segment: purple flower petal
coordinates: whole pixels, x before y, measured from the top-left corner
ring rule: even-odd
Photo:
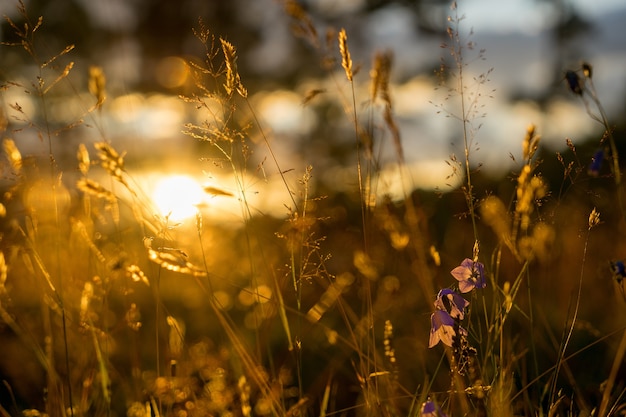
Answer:
[[[573,71],[567,71],[565,75],[565,79],[566,79],[569,87],[572,92],[578,95],[582,95],[583,91],[582,83],[581,82],[579,77],[577,73]]]
[[[442,412],[439,406],[429,400],[422,404],[420,413],[420,417],[447,417],[447,415]]]
[[[464,310],[470,303],[466,300],[459,294],[451,289],[445,288],[438,293],[437,298],[434,304],[438,310],[443,310],[448,312],[452,318],[456,318],[463,321],[464,315]]]
[[[467,257],[461,264],[461,265],[453,269],[450,273],[459,281],[464,281],[470,278],[472,269],[473,261]]]
[[[454,328],[454,320],[445,310],[436,310],[431,316],[431,327],[429,343],[429,348],[434,347],[440,341],[451,347],[453,342],[453,338],[456,334]]]
[[[605,150],[601,149],[595,152],[590,165],[589,166],[588,171],[589,175],[596,177],[598,176],[604,159],[604,151]]]
[[[484,265],[479,262],[475,262],[467,257],[460,265],[452,270],[451,273],[459,282],[459,289],[461,293],[466,293],[475,288],[484,288],[486,285],[484,270]]]

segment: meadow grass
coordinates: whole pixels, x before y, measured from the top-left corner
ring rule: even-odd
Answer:
[[[387,52],[376,53],[367,74],[350,51],[350,33],[329,28],[324,37],[298,2],[285,0],[285,13],[292,19],[294,34],[310,44],[333,91],[320,86],[302,94],[303,105],[325,114],[317,102],[330,100],[344,112],[334,129],[350,133],[350,193],[319,184],[315,165],[296,166],[278,156],[281,144],[266,127],[241,76],[236,45],[212,32],[201,19],[193,30],[206,55],[187,62],[194,87],[179,98],[203,116],[180,127],[188,137],[198,141],[203,170],[227,173],[232,183],[205,186],[205,193],[237,203],[238,228],[211,220],[211,207],[198,206],[193,221],[179,224],[170,213],[161,213],[142,187],[124,143],[113,143],[103,121],[107,111],[106,75],[98,66],[79,70],[89,74],[84,86],[73,79],[72,45],[46,56],[37,39],[46,37],[43,17],[33,21],[20,0],[20,21],[7,20],[16,38],[1,45],[27,53],[37,69],[31,82],[2,80],[1,92],[24,91],[36,100],[35,113],[11,101],[0,115],[4,151],[0,243],[1,416],[33,415],[224,416],[280,415],[449,416],[615,416],[626,414],[623,358],[626,346],[623,244],[619,243],[625,225],[618,141],[595,90],[591,64],[566,72],[564,82],[598,125],[597,151],[591,156],[567,142],[567,152],[554,155],[542,151],[540,133],[532,123],[519,135],[522,158],[505,181],[491,182],[481,171],[479,144],[484,101],[490,99],[489,70],[470,80],[466,69],[485,57],[462,27],[463,18],[452,6],[440,76],[448,94],[446,103],[433,103],[461,137],[463,155],[449,157],[451,189],[436,193],[411,189],[411,177],[394,111],[391,76],[394,58]],[[251,198],[272,180],[279,184],[283,216],[270,216],[256,210]],[[392,149],[393,165],[404,187],[399,197],[388,194],[382,177],[387,147]],[[75,122],[60,125],[49,115],[67,96],[81,98]],[[94,136],[96,140],[75,142],[65,138]],[[542,170],[559,169],[556,181]]]

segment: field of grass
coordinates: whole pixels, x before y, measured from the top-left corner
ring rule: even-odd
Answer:
[[[350,48],[350,33],[340,28],[323,35],[297,2],[284,2],[298,36],[307,41],[334,89],[312,88],[300,97],[329,130],[342,131],[348,151],[337,145],[341,167],[334,182],[316,167],[281,158],[281,142],[264,123],[240,73],[237,47],[200,21],[193,31],[207,55],[186,62],[194,88],[176,99],[197,116],[179,127],[194,144],[163,150],[175,159],[179,148],[196,155],[198,170],[215,180],[202,186],[211,204],[195,204],[192,216],[180,220],[161,209],[140,181],[148,149],[110,140],[105,121],[110,113],[106,74],[98,67],[72,62],[72,45],[48,55],[40,51],[38,39],[46,36],[45,18],[32,17],[19,1],[20,19],[6,19],[15,35],[1,45],[30,57],[29,82],[0,78],[0,133],[3,145],[0,226],[0,416],[445,416],[626,416],[626,264],[626,210],[620,157],[624,136],[606,116],[595,90],[591,63],[564,72],[563,86],[597,124],[596,140],[583,150],[568,141],[565,153],[543,151],[540,133],[529,119],[527,131],[516,132],[522,157],[508,176],[497,181],[481,172],[479,143],[483,104],[490,96],[489,72],[469,78],[466,69],[484,56],[464,34],[456,7],[450,7],[448,40],[442,51],[441,88],[448,92],[446,102],[433,104],[462,137],[464,154],[449,156],[448,188],[426,192],[412,187],[394,107],[391,55],[379,53],[368,68],[358,68]],[[400,190],[392,195],[382,176],[381,154],[392,154]],[[74,123],[59,126],[54,116],[70,104],[79,102]],[[34,110],[5,98],[16,91],[33,99]],[[238,221],[225,221],[211,212],[223,202],[226,212]],[[281,208],[281,215],[257,209],[264,200]],[[150,172],[166,171],[157,162],[149,166]],[[302,157],[321,149],[302,149]]]

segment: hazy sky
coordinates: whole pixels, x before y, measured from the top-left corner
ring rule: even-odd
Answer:
[[[541,0],[458,0],[459,9],[467,18],[471,25],[482,30],[505,31],[509,32],[516,31],[531,33],[545,26],[550,17],[548,9]],[[583,17],[596,18],[612,10],[625,9],[626,5],[623,0],[599,0],[595,1],[583,0],[570,0]]]

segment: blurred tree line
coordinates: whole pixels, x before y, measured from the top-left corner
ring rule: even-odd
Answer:
[[[135,56],[126,65],[135,65],[136,76],[127,75],[125,89],[157,90],[153,68],[157,59],[168,56],[202,56],[204,50],[192,33],[192,28],[197,27],[199,19],[203,19],[207,27],[215,34],[229,40],[241,51],[251,51],[262,43],[279,39],[268,33],[278,26],[289,27],[288,17],[280,12],[291,0],[252,1],[248,0],[219,1],[185,0],[173,1],[167,0],[29,0],[25,2],[30,18],[44,16],[45,36],[40,40],[50,52],[62,50],[68,43],[76,46],[74,53],[95,65],[102,65],[124,51]],[[366,0],[334,3],[317,0],[297,1],[312,18],[314,24],[321,28],[328,26],[348,26],[353,49],[364,40],[362,23],[368,15],[391,6],[400,7],[411,15],[417,35],[445,39],[450,4],[449,0]],[[281,55],[284,61],[268,66],[242,65],[240,69],[249,88],[270,81],[280,84],[292,84],[295,79],[309,75],[319,66],[319,59],[301,44],[282,40],[276,47],[290,49]],[[548,3],[556,18],[551,20],[554,52],[562,58],[556,60],[554,78],[562,77],[563,63],[578,36],[590,30],[591,24],[566,0],[534,0],[538,3]],[[0,52],[3,62],[1,78],[7,78],[6,71],[17,70],[25,57],[18,58],[4,48]],[[1,12],[18,22],[17,1],[5,0]],[[14,30],[3,21],[0,41],[10,42],[15,40]],[[271,68],[264,72],[258,68]]]
[[[315,51],[308,40],[298,35],[297,24],[289,13],[290,4],[297,3],[308,14],[318,31],[346,26],[354,56],[360,56],[364,67],[369,66],[371,44],[367,45],[368,17],[386,8],[402,8],[411,18],[416,43],[431,39],[438,43],[446,40],[451,1],[447,0],[367,0],[339,2],[316,0],[268,0],[262,1],[240,0],[225,1],[211,0],[29,0],[24,2],[33,25],[39,16],[43,16],[42,34],[34,41],[51,57],[71,44],[76,45],[69,59],[78,61],[74,72],[81,72],[85,86],[87,69],[91,65],[103,66],[107,79],[107,89],[112,97],[135,91],[175,94],[188,93],[183,86],[168,88],[158,82],[157,68],[164,58],[171,56],[200,60],[205,54],[204,47],[194,34],[200,19],[217,38],[224,37],[238,49],[239,69],[243,83],[250,92],[294,87],[306,78],[317,79],[323,76],[323,51]],[[537,6],[546,6],[553,18],[548,18],[552,42],[548,47],[554,52],[551,87],[538,94],[516,92],[509,100],[531,100],[543,108],[555,94],[568,94],[564,83],[564,67],[579,60],[578,41],[593,29],[592,24],[579,13],[570,0],[534,0]],[[341,143],[336,138],[343,133],[328,129],[329,123],[318,123],[306,146],[314,148],[322,141],[333,152],[332,159],[340,163],[353,157],[353,143]],[[15,80],[23,74],[25,68],[32,67],[32,59],[19,47],[2,47],[0,51],[0,82]],[[4,0],[2,12],[18,24],[23,24],[16,0]],[[546,175],[554,178],[554,185],[562,182],[562,167],[551,154],[548,159],[554,165],[545,167]],[[1,28],[0,41],[9,43],[17,40],[13,28],[4,20]],[[438,68],[442,52],[420,68],[432,77]],[[583,156],[592,155],[597,144],[598,134],[592,138]],[[325,116],[341,113],[341,109],[323,109]],[[319,42],[324,43],[325,33],[316,33]],[[336,48],[336,36],[328,41],[330,47]],[[617,126],[615,135],[619,137],[623,127]]]

